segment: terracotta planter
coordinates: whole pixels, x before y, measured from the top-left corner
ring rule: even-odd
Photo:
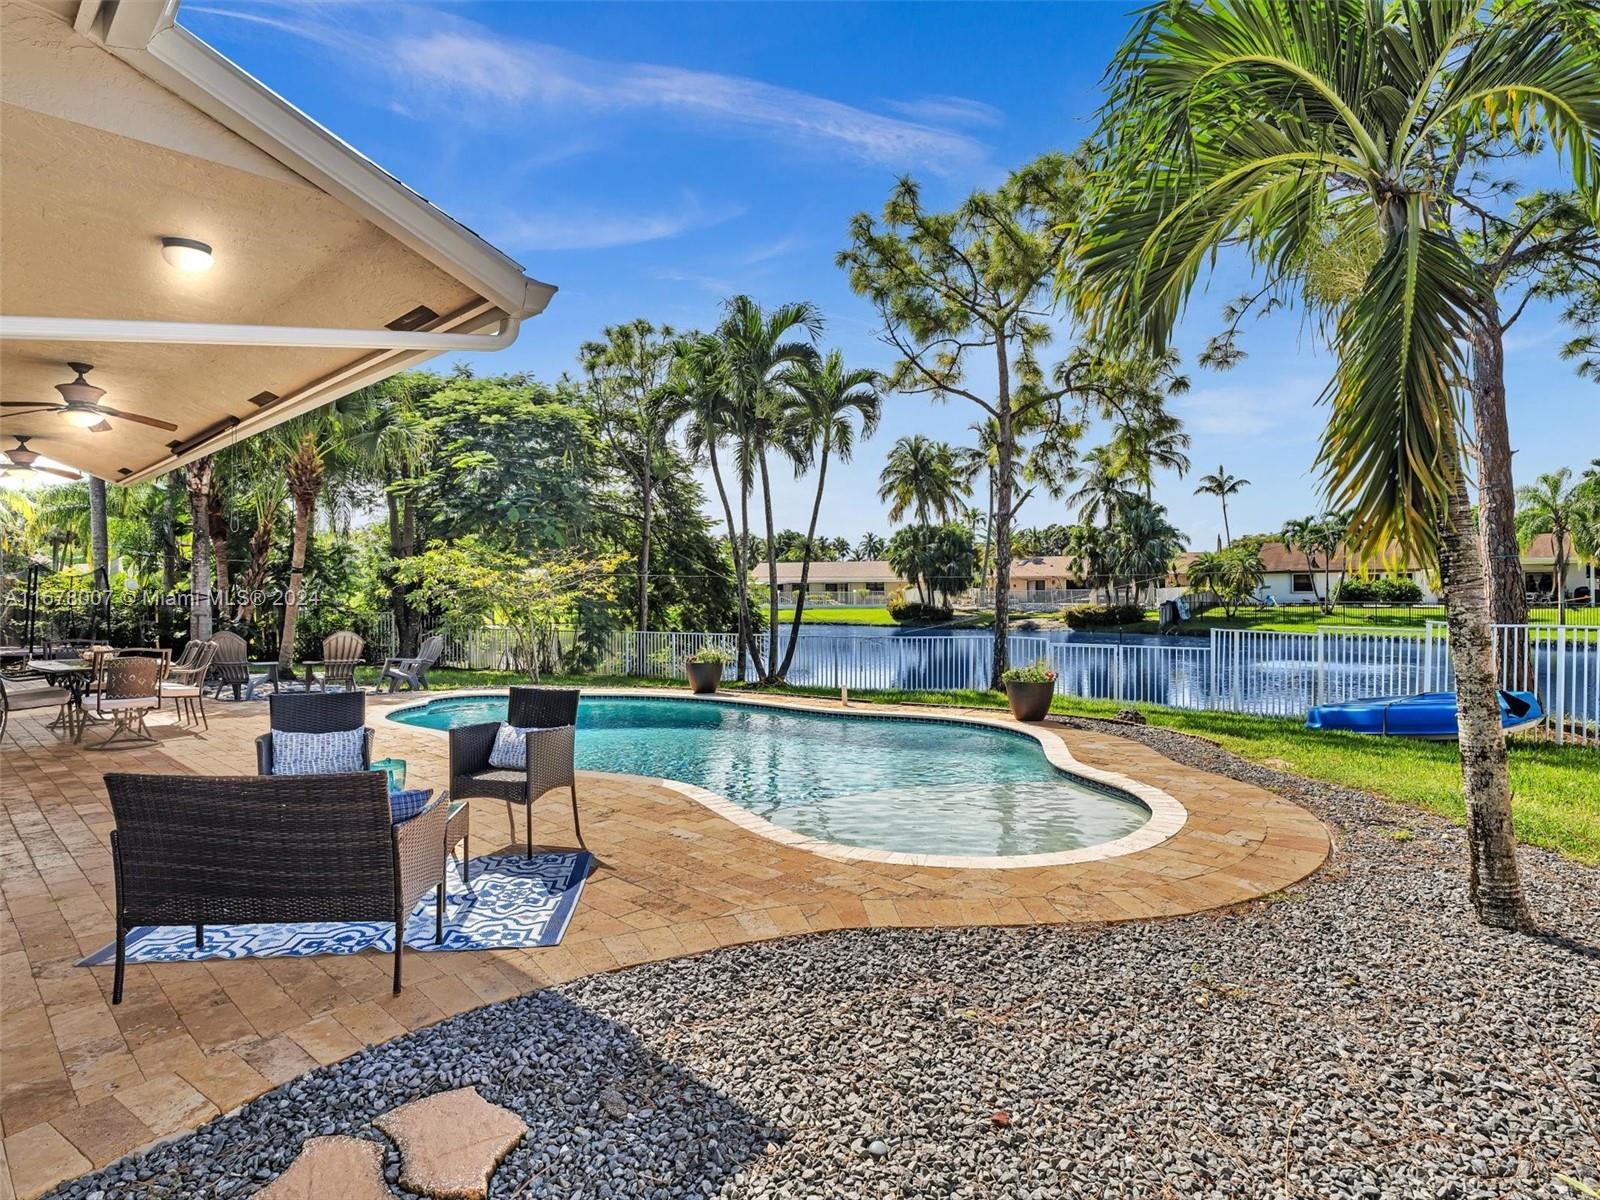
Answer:
[[[706,694],[715,693],[721,678],[724,664],[717,662],[690,662],[684,664],[688,681],[694,694]]]
[[[1011,711],[1016,720],[1028,722],[1040,721],[1048,714],[1056,685],[1052,682],[1008,682],[1005,685]]]

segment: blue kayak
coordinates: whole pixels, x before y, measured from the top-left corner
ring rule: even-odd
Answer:
[[[1306,720],[1306,728],[1444,740],[1457,738],[1456,697],[1452,691],[1406,696],[1364,698],[1340,704],[1318,706],[1311,709]],[[1508,732],[1535,724],[1543,719],[1544,712],[1536,696],[1531,692],[1502,690],[1498,693],[1502,725]]]

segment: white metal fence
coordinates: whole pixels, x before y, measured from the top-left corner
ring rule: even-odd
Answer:
[[[1010,662],[1023,665],[1044,658],[1057,673],[1058,694],[1190,709],[1300,717],[1313,705],[1452,688],[1447,638],[1441,624],[1416,632],[1332,629],[1301,633],[1218,629],[1204,642],[1193,639],[1106,641],[1013,635],[1009,642]],[[987,688],[993,648],[988,637],[955,635],[873,636],[820,635],[807,631],[800,638],[786,679],[795,685],[864,690],[942,691]],[[1576,627],[1496,627],[1503,686],[1535,690],[1548,713],[1547,726],[1554,740],[1600,745],[1600,629]],[[598,669],[602,673],[681,678],[684,659],[709,645],[735,656],[734,634],[631,632],[612,633]],[[787,643],[787,634],[780,638],[780,660]]]

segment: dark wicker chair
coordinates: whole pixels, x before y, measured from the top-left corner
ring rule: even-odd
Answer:
[[[270,695],[269,700],[270,728],[277,731],[319,733],[364,729],[365,735],[362,745],[362,766],[364,770],[371,766],[374,731],[365,725],[366,696],[363,691],[328,693],[287,693]],[[258,774],[273,775],[272,738],[270,732],[257,737]]]
[[[516,727],[533,728],[527,735],[527,769],[497,769],[488,762],[500,723],[494,722],[458,727],[450,731],[450,794],[457,800],[475,796],[503,799],[507,805],[511,841],[515,842],[514,804],[526,808],[527,855],[533,855],[532,804],[552,788],[567,787],[571,793],[574,830],[579,846],[587,848],[582,838],[575,782],[574,751],[579,692],[576,688],[512,687],[507,721]]]
[[[111,835],[115,889],[116,956],[112,1003],[122,1002],[128,930],[141,926],[194,925],[197,946],[203,946],[206,924],[393,921],[395,928],[393,991],[401,991],[404,921],[429,890],[435,891],[437,941],[443,939],[446,800],[440,797],[412,819],[393,825],[384,776],[370,773],[276,777],[107,774],[105,778],[116,825]]]

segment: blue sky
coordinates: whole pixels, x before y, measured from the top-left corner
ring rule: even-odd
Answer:
[[[363,3],[321,5],[188,0],[179,20],[330,129],[561,290],[510,351],[473,357],[480,372],[526,369],[553,379],[604,325],[640,316],[685,329],[713,324],[722,298],[743,290],[767,304],[810,298],[828,317],[824,344],[841,348],[850,362],[888,368],[869,303],[852,295],[834,260],[852,213],[877,210],[898,174],[917,176],[930,203],[949,205],[1041,152],[1072,147],[1091,130],[1102,71],[1128,24],[1129,4],[642,4],[482,3],[429,7]],[[1214,500],[1193,496],[1194,476],[1222,465],[1253,482],[1229,507],[1233,530],[1266,530],[1318,508],[1314,456],[1323,414],[1314,404],[1331,366],[1293,313],[1247,325],[1248,361],[1226,374],[1195,369],[1192,357],[1219,324],[1218,311],[1246,282],[1237,264],[1225,264],[1208,292],[1196,297],[1178,339],[1194,389],[1174,406],[1192,433],[1195,468],[1188,479],[1162,478],[1156,491],[1197,549],[1212,546],[1222,529]],[[1555,357],[1564,333],[1550,310],[1532,307],[1508,338],[1508,387],[1518,480],[1593,456],[1595,390]],[[878,437],[859,446],[854,463],[830,472],[820,531],[853,537],[888,525],[876,495],[876,476],[893,438],[913,431],[966,442],[973,406],[891,395]],[[810,482],[783,481],[776,496],[780,523],[801,528],[810,509]],[[1036,497],[1020,514],[1024,526],[1071,519],[1064,507]]]

